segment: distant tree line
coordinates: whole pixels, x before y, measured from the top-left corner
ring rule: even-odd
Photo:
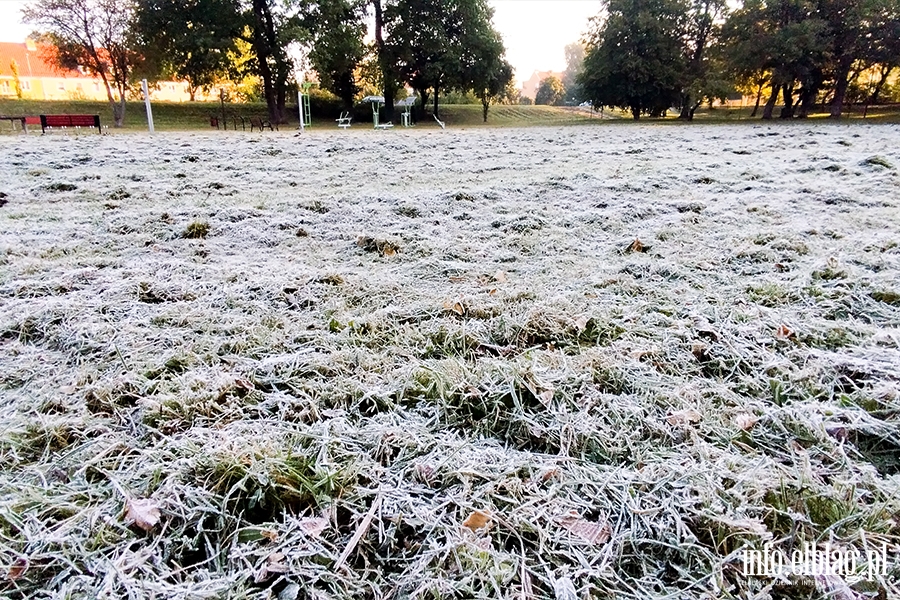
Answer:
[[[609,106],[629,110],[636,120],[642,115],[659,116],[674,108],[681,118],[690,120],[702,103],[724,99],[735,92],[756,96],[755,117],[765,97],[761,118],[771,120],[781,99],[780,118],[806,117],[816,106],[825,107],[833,118],[840,118],[848,100],[876,103],[884,96],[891,77],[900,65],[900,0],[746,0],[730,12],[726,0],[606,0],[602,13],[594,19],[586,41],[586,55],[576,78],[576,96],[598,107]]]
[[[348,110],[365,93],[385,96],[387,119],[393,119],[394,103],[405,85],[411,87],[424,105],[430,101],[437,116],[441,94],[451,91],[473,94],[482,105],[485,122],[491,104],[513,97],[513,70],[504,57],[505,48],[492,23],[493,11],[485,0],[34,0],[24,11],[25,20],[38,27],[38,38],[54,51],[52,58],[61,67],[86,69],[103,80],[117,127],[123,125],[126,94],[136,80],[174,78],[185,81],[192,100],[198,91],[208,91],[224,82],[258,82],[271,122],[284,122],[287,103],[297,89],[299,73],[307,69],[314,71],[322,88],[334,94]],[[374,23],[374,42],[367,42],[368,23]]]

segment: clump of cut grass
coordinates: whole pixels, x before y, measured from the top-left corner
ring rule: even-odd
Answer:
[[[182,237],[186,239],[200,239],[205,238],[209,235],[210,229],[209,223],[204,221],[194,221],[188,225],[182,233]]]
[[[74,191],[78,189],[77,185],[69,183],[61,182],[54,182],[43,187],[48,191],[57,192],[63,192]]]
[[[356,245],[363,250],[367,252],[376,252],[383,256],[395,256],[400,250],[400,246],[396,242],[388,240],[365,235],[357,237]]]
[[[861,164],[865,166],[872,166],[879,167],[887,169],[894,169],[893,165],[886,159],[884,157],[875,155],[867,158],[863,160]]]

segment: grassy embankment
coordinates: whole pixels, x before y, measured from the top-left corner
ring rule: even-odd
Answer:
[[[490,111],[488,126],[518,126],[534,124],[551,125],[591,120],[589,113],[566,108],[539,106],[493,106]],[[221,115],[221,106],[217,103],[196,102],[192,103],[153,103],[154,127],[159,130],[206,130],[210,128],[210,116]],[[73,101],[0,100],[0,114],[7,115],[70,114],[78,113],[99,114],[104,125],[112,125],[112,112],[107,102]],[[441,118],[450,126],[473,126],[482,124],[481,105],[447,105],[442,108]],[[266,116],[266,107],[263,103],[226,104],[229,128],[233,127],[233,116]],[[126,130],[145,130],[147,126],[145,109],[142,102],[128,102],[126,109]],[[313,113],[313,127],[334,127],[334,119],[318,117]],[[285,128],[292,129],[298,126],[298,118],[294,111],[290,110]],[[10,127],[2,127],[3,132],[9,132]],[[435,125],[431,120],[426,125]],[[358,123],[363,128],[366,123]]]
[[[531,106],[501,106],[491,107],[487,126],[556,125],[570,123],[581,123],[600,120],[588,111],[567,107]],[[153,104],[155,127],[160,130],[205,130],[210,128],[209,117],[222,114],[220,104],[213,102],[179,103],[160,103]],[[99,114],[104,125],[112,125],[112,112],[107,102],[77,101],[0,100],[0,115],[68,114],[79,113]],[[450,126],[483,126],[480,105],[443,105],[440,117]],[[900,107],[895,106],[870,107],[865,115],[862,107],[852,107],[847,112],[847,119],[875,122],[900,122]],[[702,109],[696,115],[695,121],[722,121],[733,122],[750,120],[751,107],[728,109]],[[133,131],[145,130],[147,126],[146,114],[142,102],[129,102],[126,109],[126,130]],[[233,127],[233,116],[262,116],[267,113],[263,103],[226,104],[229,127]],[[332,118],[317,118],[314,112],[313,127],[334,127]],[[620,111],[606,111],[605,115],[615,120],[632,121]],[[297,115],[290,109],[285,129],[297,128]],[[811,116],[812,120],[826,119],[826,113],[818,113]],[[673,115],[658,121],[675,122]],[[0,127],[0,132],[9,133],[11,127]],[[423,124],[430,126],[435,124],[430,120]],[[365,122],[358,122],[358,126],[365,127]]]

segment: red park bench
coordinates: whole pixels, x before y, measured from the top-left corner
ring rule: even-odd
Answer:
[[[40,121],[42,133],[46,133],[47,129],[56,128],[70,128],[68,127],[79,128],[84,127],[97,128],[98,133],[102,133],[99,115],[40,115]]]
[[[17,121],[21,126],[22,130],[27,133],[29,125],[41,125],[40,117],[35,116],[9,115],[0,115],[0,120],[5,120],[10,122],[14,131]]]

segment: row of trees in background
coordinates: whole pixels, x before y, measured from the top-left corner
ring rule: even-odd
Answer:
[[[385,95],[387,118],[393,120],[394,100],[406,84],[421,98],[423,108],[430,98],[437,116],[441,92],[456,90],[475,94],[482,104],[485,121],[490,105],[507,95],[513,76],[500,35],[492,25],[492,11],[485,0],[36,0],[24,10],[24,20],[40,28],[39,38],[55,51],[51,58],[62,68],[81,68],[101,78],[106,87],[116,126],[123,125],[126,94],[138,78],[185,80],[193,100],[197,90],[208,91],[225,80],[240,81],[250,76],[259,81],[271,122],[284,122],[287,102],[297,88],[299,72],[314,70],[321,87],[336,95],[348,110],[362,93]],[[374,43],[366,42],[369,21],[374,20]]]
[[[726,0],[607,0],[604,10],[595,20],[586,41],[586,53],[573,89],[576,96],[592,103],[595,107],[610,106],[629,110],[636,120],[642,115],[659,116],[674,107],[683,119],[692,119],[697,108],[707,101],[722,100],[735,91],[756,95],[755,117],[764,94],[768,93],[761,117],[771,119],[780,97],[782,102],[781,118],[806,117],[815,105],[827,105],[833,118],[839,118],[851,92],[867,101],[877,102],[892,74],[900,65],[900,0],[745,0],[741,6],[730,11]]]

